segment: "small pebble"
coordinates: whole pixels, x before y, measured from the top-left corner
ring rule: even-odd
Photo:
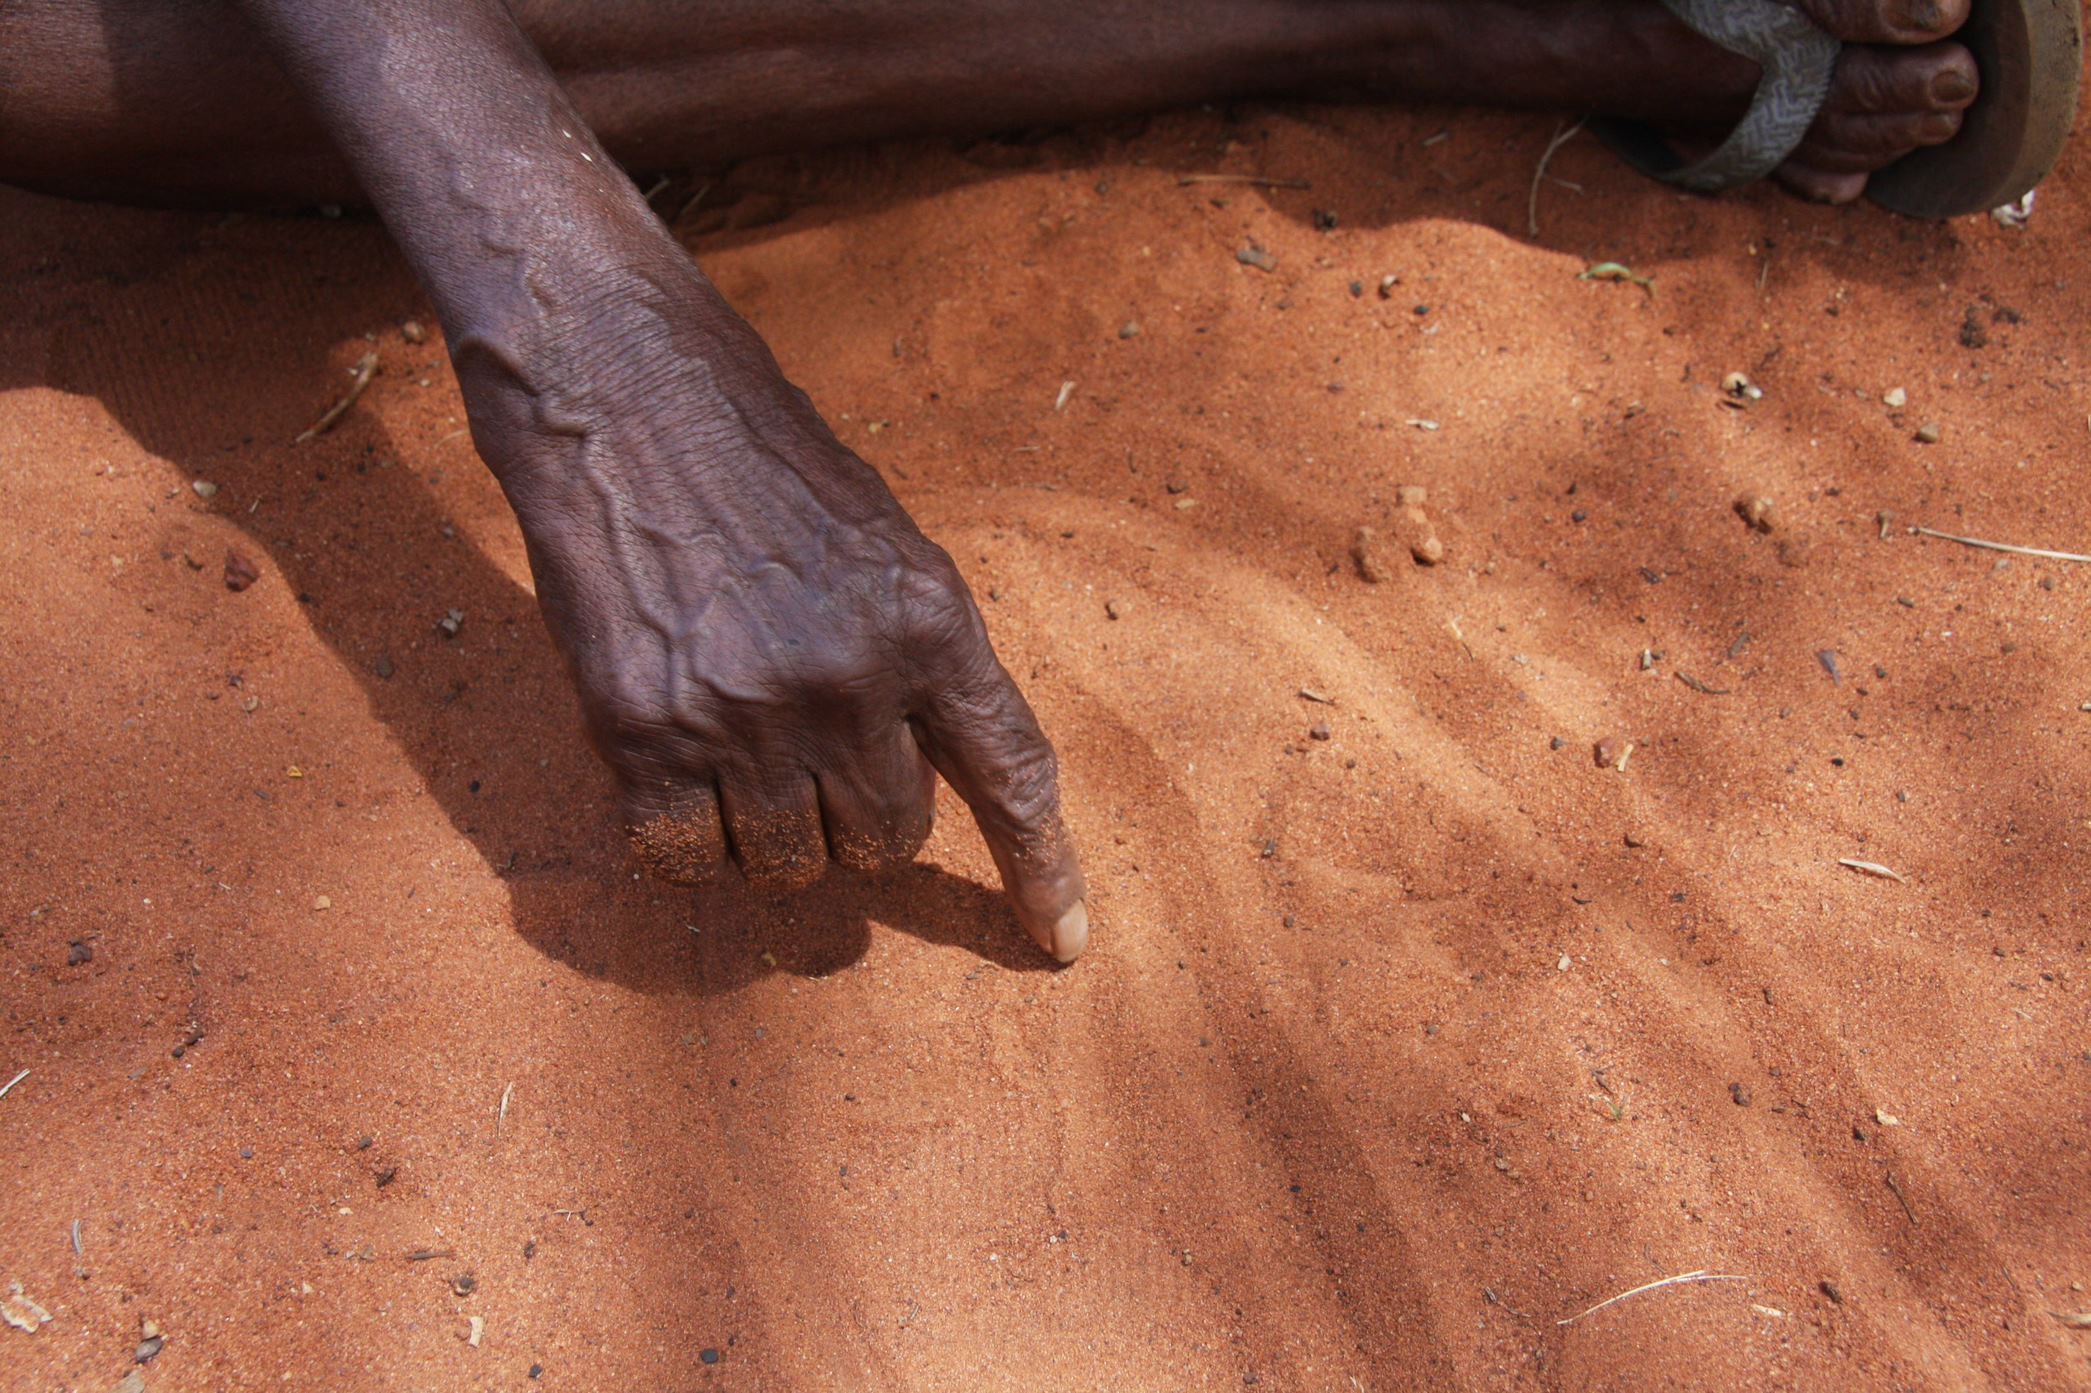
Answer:
[[[1390,578],[1383,549],[1376,530],[1369,527],[1362,527],[1357,530],[1351,549],[1351,556],[1360,578],[1369,583],[1376,584]]]
[[[1377,289],[1378,297],[1382,300],[1391,300],[1393,289],[1400,284],[1400,276],[1392,274],[1386,274],[1381,277]]]
[[[1326,724],[1316,724],[1309,730],[1310,738],[1317,741],[1329,741],[1332,737],[1331,728]]]
[[[426,328],[417,320],[408,320],[402,324],[400,330],[402,338],[408,343],[416,345],[424,343],[428,337]]]
[[[1885,405],[1892,409],[1899,409],[1907,405],[1908,397],[1907,392],[1902,387],[1898,386],[1887,390],[1882,399]]]
[[[459,633],[465,617],[464,612],[458,609],[450,609],[445,616],[437,621],[436,626],[445,638],[455,638]]]
[[[94,955],[92,946],[84,940],[73,940],[68,945],[68,954],[67,961],[69,966],[78,966],[92,962]]]
[[[1754,530],[1763,534],[1770,534],[1777,525],[1774,501],[1768,496],[1753,492],[1744,494],[1735,501],[1734,508],[1738,515]]]
[[[1275,270],[1278,263],[1275,256],[1258,247],[1252,245],[1239,249],[1235,254],[1236,260],[1242,264],[1254,267],[1267,273]]]
[[[220,486],[214,482],[199,479],[192,482],[191,488],[198,497],[207,500],[213,498],[218,492]]]
[[[1108,619],[1115,621],[1123,618],[1130,608],[1130,602],[1114,598],[1106,601],[1105,610]]]
[[[706,1365],[715,1365],[719,1363],[722,1356],[720,1351],[716,1348],[704,1348],[699,1353],[700,1362]]]
[[[313,906],[315,911],[328,911],[331,907],[331,900],[329,896],[323,894],[316,896]]]
[[[374,665],[375,674],[382,680],[388,680],[395,674],[395,665],[388,655],[381,655]]]
[[[1738,1082],[1730,1084],[1729,1089],[1732,1100],[1737,1106],[1748,1107],[1751,1103],[1751,1097],[1743,1085]]]
[[[160,1353],[165,1344],[164,1336],[154,1335],[140,1341],[134,1352],[134,1362],[141,1365],[148,1363]]]
[[[224,562],[223,577],[226,588],[235,593],[241,592],[248,588],[260,578],[260,572],[252,560],[236,549],[228,549]]]
[[[1137,337],[1141,332],[1141,324],[1136,320],[1129,320],[1119,328],[1118,335],[1121,340],[1127,340]]]
[[[1919,427],[1915,434],[1915,440],[1921,443],[1930,444],[1937,444],[1942,439],[1942,431],[1940,425],[1934,422],[1927,422]]]

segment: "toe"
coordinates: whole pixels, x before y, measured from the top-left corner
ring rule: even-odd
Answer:
[[[1922,50],[1906,51],[1863,48],[1848,49],[1840,59],[1827,109],[1832,112],[1888,114],[1966,110],[1978,94],[1979,76],[1973,56],[1959,44],[1942,44]]]
[[[1831,204],[1842,204],[1854,202],[1863,195],[1868,177],[1863,173],[1844,173],[1823,171],[1795,161],[1790,161],[1777,171],[1776,177],[1781,184],[1794,194],[1812,201]]]
[[[1958,30],[1968,18],[1970,0],[1804,0],[1806,9],[1824,30],[1849,43],[1921,44],[1936,41]]]
[[[1963,119],[1960,112],[1925,112],[1896,115],[1831,115],[1821,119],[1793,156],[1797,162],[1824,172],[1865,173],[1884,168],[1918,148],[1946,143],[1957,134]]]

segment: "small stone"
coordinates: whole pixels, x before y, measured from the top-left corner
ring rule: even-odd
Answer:
[[[1883,404],[1892,409],[1899,409],[1907,405],[1908,395],[1904,388],[1898,386],[1888,390],[1883,396]]]
[[[463,1338],[470,1347],[476,1349],[481,1347],[485,1326],[485,1318],[477,1315],[468,1316],[468,1332]]]
[[[1420,485],[1403,485],[1396,488],[1395,495],[1397,504],[1404,507],[1423,507],[1427,502],[1428,496],[1427,489]]]
[[[1729,1089],[1732,1101],[1738,1106],[1747,1107],[1751,1105],[1751,1096],[1740,1082],[1729,1084]]]
[[[1251,266],[1267,273],[1275,270],[1278,263],[1275,256],[1257,246],[1251,245],[1238,249],[1235,254],[1236,260],[1243,265]]]
[[[93,960],[94,954],[92,945],[83,940],[72,940],[68,945],[67,961],[69,966],[77,966],[89,963]]]
[[[407,343],[417,345],[425,343],[428,337],[426,328],[417,320],[407,320],[400,327],[401,336]]]
[[[1118,332],[1118,337],[1122,340],[1129,340],[1139,336],[1142,330],[1140,323],[1136,320],[1130,320],[1121,326]]]
[[[435,626],[445,639],[453,639],[458,636],[465,618],[464,611],[457,609],[450,609],[445,616],[437,621]]]
[[[1436,565],[1444,558],[1445,550],[1428,517],[1420,507],[1406,506],[1401,509],[1399,520],[1403,537],[1414,560],[1421,565]]]
[[[241,592],[248,588],[260,578],[260,573],[253,561],[240,551],[228,548],[224,562],[223,577],[226,588],[235,593]]]
[[[1378,298],[1385,300],[1391,299],[1394,288],[1400,284],[1400,276],[1392,274],[1386,274],[1381,277],[1377,289]]]
[[[1770,534],[1777,525],[1774,502],[1770,497],[1752,492],[1743,495],[1734,502],[1735,512],[1754,530],[1763,534]]]
[[[451,1280],[451,1288],[456,1295],[462,1297],[470,1296],[477,1288],[478,1284],[474,1274],[468,1271],[459,1274]]]
[[[1634,748],[1633,742],[1617,736],[1607,736],[1598,740],[1593,747],[1596,764],[1602,768],[1611,768],[1622,773]]]
[[[1351,556],[1360,577],[1368,583],[1377,584],[1389,578],[1383,547],[1375,530],[1369,527],[1360,527],[1357,532],[1351,548]]]
[[[1738,371],[1731,371],[1724,376],[1721,385],[1723,393],[1732,398],[1743,398],[1752,384],[1745,374]]]
[[[395,674],[395,666],[389,655],[381,655],[374,665],[374,672],[382,680],[388,680]]]
[[[166,1343],[164,1337],[154,1335],[140,1341],[134,1352],[134,1362],[141,1365],[148,1363],[160,1353]]]
[[[1558,971],[1567,972],[1573,967],[1572,955],[1564,952],[1559,958],[1556,965]]]
[[[1315,209],[1312,213],[1312,221],[1314,228],[1318,231],[1327,232],[1335,230],[1339,225],[1339,214],[1333,209]]]
[[[331,909],[331,900],[329,896],[323,894],[316,896],[313,905],[314,911],[323,912]]]
[[[533,1363],[528,1370],[528,1377],[534,1380],[541,1379],[544,1371],[543,1365],[537,1363]]]
[[[708,1366],[718,1364],[722,1357],[721,1351],[716,1348],[707,1348],[700,1350],[699,1357],[701,1363]]]
[[[1937,422],[1927,422],[1919,427],[1914,437],[1919,443],[1930,444],[1938,444],[1942,437],[1942,428]]]
[[[1316,741],[1329,741],[1332,737],[1332,730],[1325,722],[1313,726],[1310,730],[1310,738]]]
[[[219,491],[220,487],[217,483],[201,479],[192,482],[191,487],[194,493],[200,498],[207,500],[213,498]]]
[[[1562,737],[1556,736],[1550,739],[1549,744],[1549,750],[1558,751],[1564,748],[1567,743]]]
[[[1105,610],[1108,619],[1115,621],[1123,618],[1130,611],[1130,602],[1114,598],[1106,601]]]

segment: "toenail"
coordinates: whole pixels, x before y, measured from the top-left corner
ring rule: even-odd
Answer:
[[[1938,0],[1903,0],[1892,8],[1899,27],[1904,33],[1926,39],[1938,35],[1944,27],[1944,13]]]
[[[1967,75],[1956,70],[1948,70],[1936,76],[1931,85],[1931,93],[1934,100],[1942,104],[1957,105],[1971,100],[1975,94],[1975,87]]]

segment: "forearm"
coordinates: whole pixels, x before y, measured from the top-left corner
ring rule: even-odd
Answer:
[[[599,144],[501,0],[382,0],[344,4],[321,0],[236,0],[259,29],[334,139],[436,304],[455,354],[488,350],[533,393],[544,385],[526,380],[530,365],[556,358],[555,346],[576,321],[601,313],[606,300],[641,313],[655,297],[718,299]],[[720,334],[735,338],[740,322],[717,301]]]

